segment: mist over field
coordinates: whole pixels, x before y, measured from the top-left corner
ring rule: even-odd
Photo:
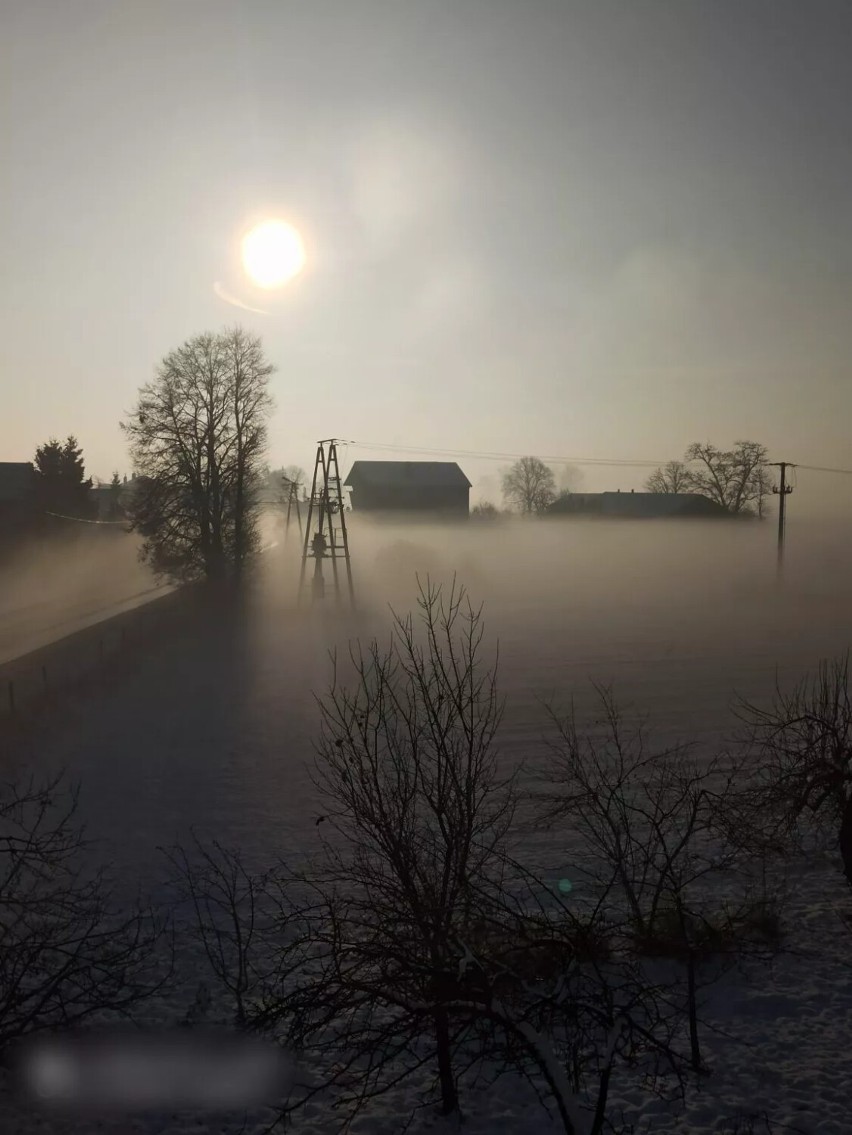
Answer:
[[[139,539],[122,531],[97,529],[82,525],[72,525],[70,529],[44,538],[31,537],[18,545],[0,561],[0,663],[72,632],[88,621],[104,617],[117,607],[148,598],[156,589],[157,582],[148,567],[139,561]]]
[[[352,678],[347,653],[354,643],[389,642],[392,608],[402,615],[416,610],[418,577],[449,587],[454,577],[484,614],[483,662],[493,664],[499,642],[498,687],[507,704],[497,741],[501,770],[536,766],[552,736],[543,702],[565,711],[573,701],[581,726],[594,727],[600,711],[590,682],[611,684],[631,726],[645,716],[651,736],[662,744],[685,740],[708,759],[729,743],[734,724],[729,705],[734,692],[765,702],[778,679],[786,685],[848,646],[852,612],[845,571],[852,531],[815,520],[791,522],[783,580],[776,576],[775,524],[729,521],[501,520],[450,525],[381,523],[350,516],[349,532],[357,606],[348,610],[343,563],[339,564],[343,602],[336,604],[329,561],[325,561],[326,599],[310,601],[310,559],[303,602],[296,601],[302,550],[295,524],[287,535],[273,512],[264,520],[265,551],[241,600],[208,604],[191,625],[131,654],[43,722],[23,746],[6,749],[3,772],[64,773],[82,788],[79,812],[100,862],[108,862],[128,903],[140,887],[160,904],[174,900],[162,848],[217,842],[240,851],[250,869],[281,860],[295,868],[320,849],[320,803],[310,775],[321,717],[315,699],[329,688],[336,649],[344,682]],[[761,1020],[758,1001],[744,1008],[730,996],[712,1009],[726,1028],[739,1028],[742,1013],[762,1052],[779,1067],[814,1051],[806,1077],[814,1114],[836,1116],[843,1035],[830,1042],[806,1031],[794,1051]],[[67,590],[79,602],[146,582],[129,537],[102,545],[67,546]],[[830,991],[844,1006],[852,992],[839,985],[826,946],[804,985],[798,970],[780,970],[776,981],[802,1004],[802,1030]],[[204,980],[204,965],[191,941],[179,941],[175,990],[152,1007],[152,1021],[166,1023],[181,1019]],[[807,926],[825,909],[821,942],[834,935],[832,904],[839,877],[819,864],[792,918]],[[543,868],[571,871],[571,831],[541,829],[523,836],[523,854]],[[555,1130],[515,1100],[506,1107],[506,1132]],[[34,556],[9,577],[19,601],[31,597],[44,565]],[[695,1098],[692,1131],[709,1131],[718,1112]],[[319,1114],[304,1130],[322,1135],[334,1128]],[[646,1106],[626,1093],[623,1106]]]
[[[342,605],[335,604],[329,562],[325,562],[326,599],[311,603],[309,559],[303,603],[296,602],[302,548],[294,525],[288,538],[270,521],[275,546],[265,553],[239,610],[210,608],[191,636],[170,638],[136,661],[130,677],[100,693],[38,751],[38,762],[64,765],[87,786],[82,804],[94,831],[114,842],[114,854],[136,867],[156,863],[155,845],[183,836],[193,826],[247,843],[261,856],[272,846],[298,849],[314,836],[315,803],[307,772],[319,721],[314,695],[324,692],[331,678],[330,650],[345,656],[351,641],[388,640],[391,607],[402,615],[416,610],[417,576],[450,586],[454,575],[475,605],[484,604],[485,660],[492,660],[499,641],[499,686],[508,703],[499,746],[507,767],[538,752],[545,723],[541,700],[592,711],[592,681],[613,685],[619,701],[648,716],[653,730],[666,739],[696,740],[710,752],[732,728],[729,706],[732,694],[768,697],[777,678],[791,682],[848,647],[852,613],[845,568],[852,532],[805,520],[790,524],[783,582],[776,577],[773,523],[578,520],[475,523],[451,526],[375,523],[356,518],[349,526],[357,610],[347,610],[344,565],[340,562]],[[115,581],[121,563],[135,585],[144,583],[119,542],[111,564]],[[77,561],[81,590],[86,558]],[[89,565],[93,589],[102,577]]]

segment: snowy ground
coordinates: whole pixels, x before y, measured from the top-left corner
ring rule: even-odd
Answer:
[[[539,700],[574,701],[580,714],[591,707],[590,679],[614,684],[619,700],[644,712],[657,736],[692,740],[710,754],[732,729],[728,703],[734,691],[765,700],[778,674],[785,683],[849,646],[852,606],[844,580],[845,537],[827,529],[793,529],[784,587],[775,585],[773,533],[768,525],[577,523],[458,530],[395,532],[353,525],[352,540],[361,608],[355,617],[293,604],[296,549],[276,548],[242,617],[213,620],[190,642],[172,642],[44,729],[25,759],[38,768],[64,767],[83,785],[82,814],[124,881],[157,888],[165,870],[159,847],[186,840],[190,829],[244,850],[250,860],[298,856],[315,845],[317,807],[306,768],[318,720],[312,692],[323,689],[329,678],[328,649],[353,637],[387,633],[386,601],[405,611],[414,605],[414,570],[446,576],[454,570],[485,609],[488,634],[500,641],[500,687],[509,698],[500,749],[507,764],[537,756],[546,724]],[[705,1035],[714,1074],[675,1112],[616,1080],[612,1096],[636,1131],[731,1132],[736,1114],[768,1112],[776,1128],[831,1135],[848,1131],[847,1102],[852,1082],[852,959],[841,915],[850,903],[833,864],[815,863],[796,884],[788,917],[790,952],[745,976],[731,975],[714,990],[704,1014],[725,1033]],[[468,1130],[472,1135],[556,1130],[516,1083],[467,1098]],[[417,1098],[409,1091],[363,1121],[359,1132],[400,1132]],[[130,1121],[103,1131],[240,1131],[240,1123],[216,1125],[182,1116],[147,1129]],[[530,835],[531,851],[546,860],[560,853],[557,833]],[[66,1130],[15,1112],[10,1130]],[[295,1129],[314,1135],[330,1130],[326,1115],[304,1116]],[[177,1019],[196,991],[189,986],[159,1011]],[[423,1114],[409,1130],[445,1129]]]

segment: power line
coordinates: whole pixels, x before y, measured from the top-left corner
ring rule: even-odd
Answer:
[[[358,449],[392,453],[411,453],[450,457],[464,457],[483,460],[518,460],[530,454],[431,447],[419,447],[387,443],[346,439],[338,439],[338,444],[344,447],[351,446]],[[596,467],[629,468],[660,468],[668,464],[668,460],[567,457],[563,455],[543,454],[532,454],[541,460],[560,463]],[[809,471],[852,476],[852,469],[813,466],[787,462],[787,467],[793,470],[800,469]],[[693,464],[696,462],[681,462],[685,464]]]
[[[488,451],[477,451],[458,449],[447,449],[398,445],[353,440],[349,439],[343,444],[362,449],[369,449],[385,452],[406,452],[446,456],[467,457],[488,460],[518,460],[529,454]],[[663,461],[593,458],[579,458],[548,454],[535,454],[542,460],[581,465],[619,467],[639,467],[656,468],[667,463]]]
[[[802,464],[797,464],[795,468],[811,471],[829,473],[848,475],[852,475],[852,469],[843,469],[828,467],[815,467]]]
[[[44,515],[50,516],[55,518],[68,520],[83,523],[98,525],[122,525],[126,526],[127,521],[104,521],[64,515],[51,512],[45,510]]]
[[[467,457],[488,460],[518,460],[530,454],[423,447],[418,447],[363,441],[349,440],[339,443],[362,449],[371,449],[384,452],[406,452],[448,456]],[[534,454],[541,460],[588,466],[636,468],[642,467],[657,468],[665,466],[668,462],[663,460],[608,458],[585,458],[546,454]],[[852,476],[852,469],[844,469],[833,467],[822,467],[786,462],[787,468]],[[696,462],[684,462],[691,465]]]

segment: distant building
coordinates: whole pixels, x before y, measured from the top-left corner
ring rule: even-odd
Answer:
[[[36,479],[34,466],[28,462],[0,462],[0,541],[22,533],[33,525],[36,519],[35,498]]]
[[[120,484],[114,485],[110,482],[98,482],[89,489],[89,499],[92,505],[93,519],[103,522],[121,522],[126,519],[127,508],[130,503],[138,481],[134,478],[129,479],[125,476]]]
[[[558,499],[548,511],[548,515],[596,515],[610,517],[633,518],[699,517],[725,517],[731,515],[721,505],[700,494],[686,493],[620,492],[570,493]]]
[[[95,514],[94,518],[101,521],[107,521],[114,518],[116,495],[114,490],[110,484],[105,482],[101,482],[92,486],[89,491],[89,496]]]
[[[421,462],[365,461],[355,461],[343,486],[351,490],[351,506],[354,513],[415,514],[422,516],[463,517],[469,516],[469,496],[471,484],[456,462]]]
[[[5,516],[25,512],[30,516],[34,507],[36,479],[34,465],[29,462],[0,462],[0,511]]]

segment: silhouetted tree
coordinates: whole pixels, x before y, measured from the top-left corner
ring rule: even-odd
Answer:
[[[655,470],[647,480],[645,487],[648,492],[659,493],[684,493],[693,491],[693,485],[689,469],[682,461],[670,461],[666,465]]]
[[[488,520],[495,520],[500,516],[500,512],[494,504],[488,501],[479,501],[471,510],[471,517],[475,519]]]
[[[565,464],[555,475],[556,485],[559,495],[563,496],[567,494],[580,491],[584,477],[582,470],[574,464]]]
[[[268,415],[272,406],[267,383],[275,368],[266,361],[260,339],[237,327],[218,334],[205,333],[189,340],[162,359],[155,381],[141,388],[137,407],[122,427],[130,439],[132,457],[139,479],[129,506],[132,527],[144,537],[142,555],[158,573],[180,580],[238,578],[257,545],[256,517]]]
[[[562,494],[581,491],[583,486],[584,478],[584,473],[578,466],[571,464],[565,464],[556,474],[556,482],[559,493]]]
[[[86,519],[94,514],[90,494],[93,481],[85,476],[85,467],[82,451],[72,434],[64,444],[53,438],[37,449],[34,462],[36,473],[36,490],[38,507],[45,512]]]
[[[420,618],[395,616],[390,645],[351,646],[346,673],[336,665],[332,688],[319,702],[322,724],[315,774],[322,852],[295,874],[280,863],[268,871],[249,872],[238,854],[218,847],[203,851],[200,870],[183,851],[172,855],[217,985],[231,1000],[237,1024],[273,1034],[288,1050],[309,1055],[312,1075],[286,1102],[290,1114],[318,1095],[344,1114],[347,1130],[360,1111],[433,1063],[443,1112],[459,1110],[459,1086],[473,1068],[479,1077],[519,1071],[558,1112],[565,1135],[604,1135],[610,1088],[618,1064],[653,1083],[665,1068],[679,1081],[685,1064],[677,1043],[681,1008],[671,1003],[672,983],[661,982],[630,951],[612,952],[602,902],[590,909],[565,901],[510,854],[518,771],[502,774],[495,743],[502,712],[494,664],[484,658],[482,616],[455,583],[447,593],[427,582],[419,593]],[[680,866],[677,835],[670,824],[670,875]]]
[[[397,1016],[397,1037],[413,1040],[426,1030],[432,1033],[443,1111],[449,1114],[459,1106],[453,1056],[456,1029],[441,986],[458,970],[458,939],[464,939],[474,919],[486,919],[499,891],[501,851],[515,808],[514,780],[498,777],[493,741],[503,711],[493,673],[479,658],[483,629],[480,612],[472,608],[463,590],[454,586],[447,595],[428,584],[419,596],[420,619],[395,617],[393,646],[386,653],[374,641],[367,652],[353,652],[355,689],[343,689],[336,675],[330,694],[320,702],[323,724],[316,778],[328,824],[345,842],[345,848],[328,842],[323,894],[327,899],[334,978],[326,992],[330,996],[347,998],[364,1012],[367,1037],[379,1023],[372,1016],[379,1005]],[[339,905],[333,894],[342,879],[349,879],[346,899]],[[426,1008],[412,1012],[405,1006],[420,1002]]]
[[[45,782],[20,779],[0,784],[0,891],[2,895],[0,945],[0,1050],[32,1033],[72,1026],[110,1011],[124,1017],[134,1005],[159,991],[168,975],[169,960],[158,948],[163,944],[164,921],[143,907],[123,913],[105,871],[94,869],[86,858],[87,845],[76,817],[77,795],[65,789],[58,775]]]
[[[287,481],[303,486],[307,484],[308,478],[307,474],[303,468],[293,463],[282,468],[279,472],[281,477]]]
[[[120,520],[124,514],[121,501],[122,501],[123,484],[118,472],[114,472],[109,485],[109,495],[106,520],[114,522]]]
[[[730,451],[721,451],[710,444],[694,443],[686,452],[686,460],[693,464],[688,473],[692,490],[717,502],[733,515],[742,515],[760,507],[768,489],[768,480],[765,474],[768,453],[767,448],[753,441],[738,441]]]
[[[754,891],[759,862],[751,862],[731,833],[742,814],[741,763],[726,757],[696,759],[683,744],[650,748],[643,722],[628,729],[609,688],[595,686],[598,701],[593,730],[579,732],[573,710],[564,718],[549,710],[558,735],[544,773],[541,820],[566,823],[575,842],[574,870],[591,903],[601,903],[613,942],[642,958],[668,958],[684,964],[691,1068],[701,1071],[698,992],[702,984],[701,972],[709,970],[704,980],[709,984],[739,957],[765,948],[775,906],[765,889]],[[725,880],[725,901],[718,895]]]
[[[821,663],[816,673],[807,676],[788,692],[777,686],[771,703],[765,706],[740,699],[734,711],[745,727],[741,738],[755,756],[755,770],[740,827],[744,837],[779,849],[825,835],[825,825],[833,837],[839,828],[845,875],[852,885],[852,695],[849,678],[849,654]]]
[[[291,483],[297,485],[300,499],[304,499],[310,487],[307,474],[303,468],[295,464],[291,464],[286,466],[269,470],[266,484],[268,495],[274,502],[279,504],[286,503],[289,497]]]
[[[756,488],[755,503],[755,510],[758,518],[764,519],[769,511],[768,502],[771,498],[773,491],[773,480],[766,467],[761,467],[756,475],[755,490]]]
[[[537,457],[528,456],[520,459],[502,475],[502,486],[504,501],[525,514],[539,514],[545,511],[556,497],[554,472]]]

